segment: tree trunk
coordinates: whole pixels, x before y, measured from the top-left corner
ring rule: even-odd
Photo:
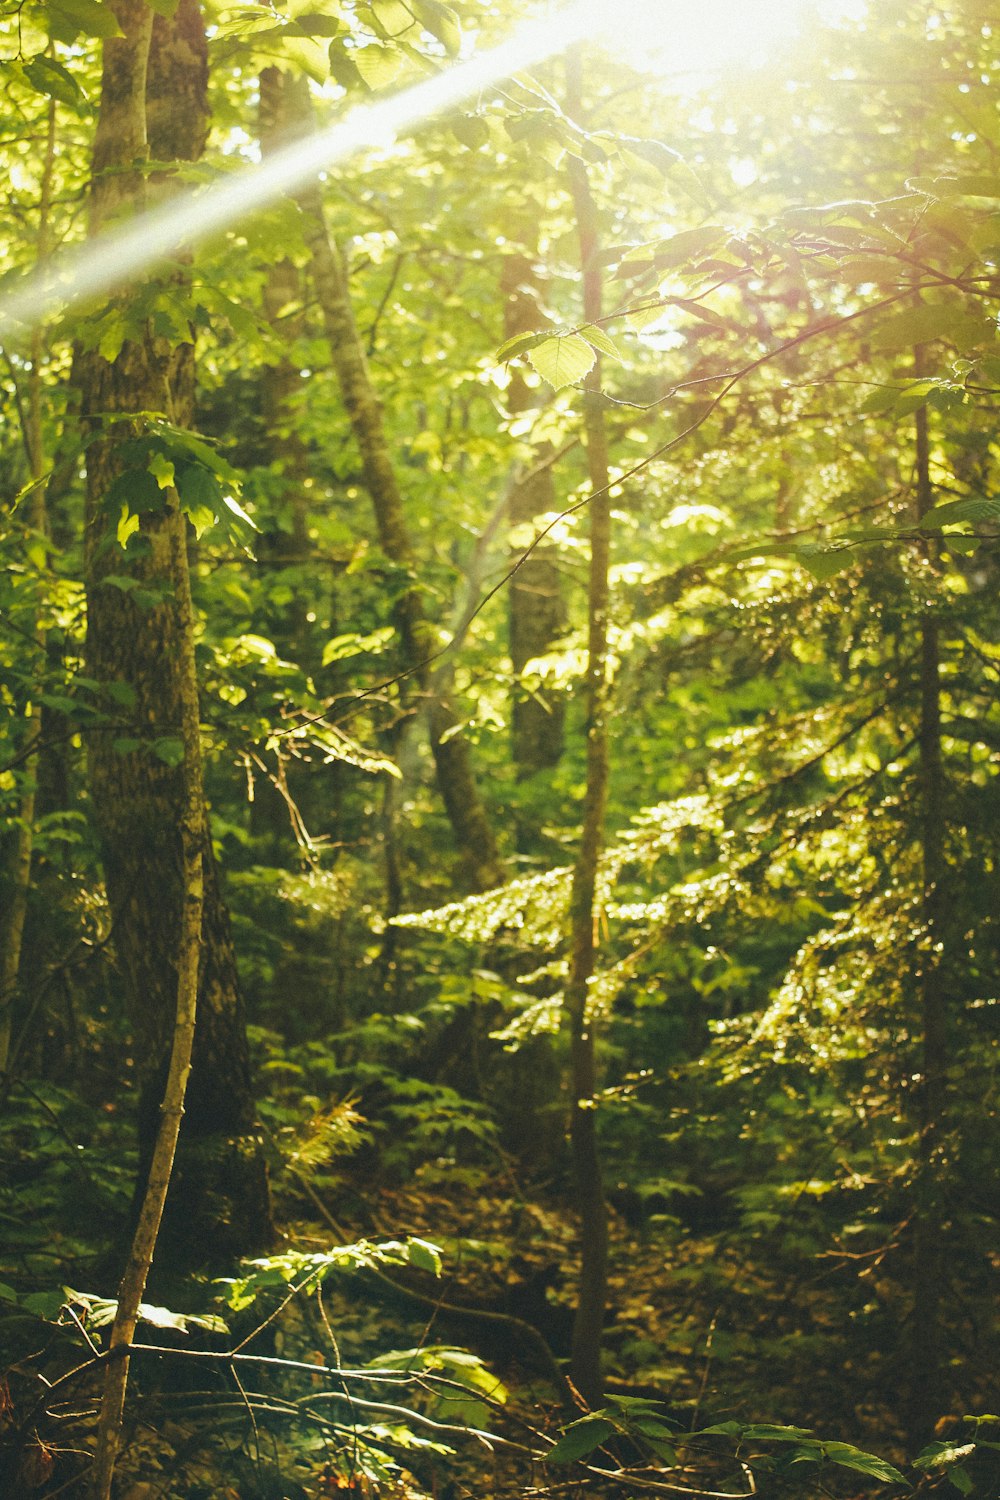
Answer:
[[[911,1383],[908,1405],[908,1435],[915,1447],[931,1440],[943,1403],[942,1282],[945,1265],[941,1245],[943,1158],[948,1050],[947,994],[943,964],[945,852],[945,787],[941,748],[941,677],[939,627],[931,604],[920,621],[919,809],[920,825],[923,934],[919,963],[922,1051],[918,1101],[919,1147],[914,1219],[913,1299],[909,1360]],[[918,525],[935,501],[931,482],[928,409],[920,408],[915,415],[915,465],[916,485],[914,522]],[[913,364],[918,377],[924,370],[919,350]],[[930,570],[934,560],[928,550],[923,563]]]
[[[571,1141],[578,1209],[581,1222],[581,1265],[579,1298],[574,1322],[570,1371],[573,1383],[589,1404],[599,1404],[602,1395],[601,1348],[607,1289],[608,1227],[597,1132],[595,1040],[587,1000],[596,957],[596,881],[603,838],[609,762],[608,716],[608,621],[610,546],[609,459],[601,388],[601,365],[599,356],[584,383],[584,417],[589,478],[593,494],[589,504],[590,550],[588,593],[588,648],[586,678],[586,782],[580,843],[573,872],[571,899],[571,965],[566,997],[571,1043]],[[597,214],[585,166],[577,157],[569,158],[570,185],[576,214],[583,278],[584,317],[589,323],[601,317],[602,301]],[[581,64],[578,48],[567,53],[567,111],[578,121],[581,113]]]
[[[198,1034],[199,950],[205,931],[206,813],[202,786],[199,707],[194,658],[194,627],[185,528],[182,524],[172,527],[173,563],[171,580],[177,612],[183,627],[182,644],[186,654],[179,695],[183,788],[178,827],[181,856],[181,916],[176,949],[176,995],[169,1064],[141,1207],[118,1297],[118,1303],[109,1342],[112,1357],[106,1369],[105,1384],[98,1425],[93,1488],[95,1500],[109,1500],[120,1440],[129,1367],[128,1350],[132,1342],[167,1200],[187,1098],[195,1038]],[[176,494],[172,493],[167,503],[182,523]]]
[[[171,1054],[178,983],[178,945],[186,910],[184,819],[192,776],[202,805],[200,753],[195,766],[179,763],[171,747],[183,741],[184,703],[196,691],[191,614],[175,577],[175,557],[186,556],[186,522],[172,491],[164,491],[162,506],[142,512],[139,531],[121,551],[107,499],[112,483],[130,473],[122,442],[143,432],[142,419],[107,423],[107,414],[158,412],[183,425],[190,416],[193,388],[193,347],[173,347],[148,326],[134,329],[114,362],[93,351],[78,353],[74,367],[85,425],[100,436],[88,446],[85,554],[88,673],[106,688],[105,707],[117,731],[93,734],[89,746],[89,785],[101,845],[117,955],[123,975],[141,1081],[140,1146],[144,1169],[152,1157]],[[245,1027],[227,915],[220,894],[204,810],[199,833],[205,873],[199,976],[199,1019],[178,1162],[163,1229],[173,1251],[182,1259],[201,1260],[256,1249],[270,1238],[269,1203],[262,1144],[255,1130]],[[145,157],[147,77],[157,146],[193,159],[200,152],[207,124],[204,30],[195,0],[182,0],[171,21],[153,15],[139,0],[119,0],[115,8],[124,36],[105,43],[101,103],[94,153],[90,232],[96,235],[112,215],[142,209],[145,176],[132,165]],[[123,575],[140,587],[124,590],[108,580]],[[176,98],[183,119],[173,119],[166,104]]]
[[[31,881],[37,791],[41,756],[36,748],[29,756],[22,773],[23,783],[17,822],[4,863],[4,877],[0,887],[0,1076],[7,1071],[10,1058],[13,1010],[19,987],[22,947]],[[44,539],[48,532],[44,482],[45,462],[42,417],[41,363],[43,352],[42,330],[36,326],[32,331],[27,410],[23,434],[33,488],[28,502],[31,530]],[[48,110],[45,153],[40,184],[39,215],[36,243],[36,267],[42,267],[50,252],[49,227],[53,168],[56,154],[55,101],[51,99]],[[33,632],[39,678],[45,676],[45,635],[40,615],[36,615]],[[26,731],[29,742],[37,745],[42,737],[42,705],[35,703],[30,709]]]
[[[436,649],[435,633],[424,615],[423,592],[417,580],[418,565],[406,520],[403,497],[385,432],[381,404],[370,377],[366,356],[356,325],[343,262],[328,230],[319,187],[314,185],[298,194],[310,258],[310,269],[335,372],[361,459],[365,486],[371,498],[381,550],[409,579],[395,601],[394,616],[401,642],[403,666],[426,697],[431,746],[437,781],[469,885],[475,891],[483,891],[502,882],[504,874],[493,833],[475,781],[468,744],[460,733],[460,721],[447,701],[432,694],[427,661]],[[289,103],[288,117],[306,129],[311,122],[306,81],[283,78]]]
[[[314,586],[296,586],[295,570],[307,566],[311,550],[308,497],[311,474],[310,450],[298,430],[295,397],[305,387],[299,369],[287,351],[303,331],[304,320],[301,309],[303,276],[293,261],[285,257],[268,266],[263,289],[263,310],[281,352],[259,367],[260,405],[269,464],[277,473],[276,483],[268,487],[273,509],[258,538],[257,554],[261,563],[278,572],[291,571],[288,604],[273,607],[265,629],[283,659],[296,662],[307,672],[314,673],[321,664],[310,637],[308,603]],[[250,811],[252,832],[275,863],[283,863],[312,825],[317,777],[286,753],[260,745],[256,753],[266,772],[257,779]],[[290,141],[282,72],[270,67],[261,73],[258,127],[262,158],[266,161]],[[339,802],[340,765],[335,760],[323,772],[320,816],[329,821],[329,808]]]
[[[544,543],[536,548],[511,579],[509,591],[510,652],[515,676],[519,678],[528,662],[547,653],[566,626],[565,613],[553,548]],[[565,714],[563,696],[540,687],[527,692],[516,684],[512,706],[512,751],[519,780],[557,765],[562,753]],[[533,447],[528,476],[513,486],[510,502],[510,523],[514,536],[511,549],[515,557],[525,548],[524,533],[533,531],[538,517],[556,511],[553,469],[542,465],[551,454],[551,444],[543,443]],[[505,259],[500,283],[504,304],[504,340],[546,325],[537,301],[538,277],[528,256],[516,254]],[[514,416],[532,410],[537,398],[519,370],[514,370],[507,393],[507,407]]]

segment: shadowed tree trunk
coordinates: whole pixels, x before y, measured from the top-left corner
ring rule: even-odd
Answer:
[[[542,543],[512,577],[509,588],[510,651],[515,676],[519,677],[528,662],[548,652],[565,627],[565,611],[552,547]],[[561,757],[565,716],[563,696],[541,687],[526,691],[516,685],[512,708],[512,750],[519,780],[556,765]],[[511,548],[515,557],[522,551],[538,517],[556,511],[553,469],[542,465],[551,455],[551,444],[535,445],[527,476],[513,487],[510,502],[510,523],[514,538]],[[539,278],[528,256],[516,253],[505,260],[500,284],[504,303],[504,340],[544,327],[546,321],[538,305]],[[513,416],[529,412],[536,403],[536,396],[519,369],[514,368],[507,393],[507,405]]]
[[[192,613],[177,583],[175,558],[186,555],[186,521],[171,488],[150,505],[147,473],[123,446],[146,430],[140,413],[158,412],[182,426],[190,419],[193,394],[193,345],[173,344],[133,318],[118,356],[110,361],[95,350],[78,350],[73,373],[88,434],[85,553],[88,673],[101,685],[112,730],[91,735],[88,750],[90,790],[101,845],[116,951],[124,982],[141,1078],[140,1145],[144,1172],[152,1156],[171,1053],[178,986],[179,945],[185,910],[184,809],[198,797],[204,882],[194,1058],[177,1161],[163,1233],[177,1258],[198,1261],[257,1248],[271,1237],[269,1201],[262,1145],[256,1129],[244,1019],[226,910],[220,894],[201,788],[200,754],[192,767],[179,757],[186,699],[195,695]],[[94,150],[90,229],[95,235],[115,217],[141,210],[146,194],[142,165],[152,145],[156,160],[197,158],[207,130],[205,37],[195,0],[182,0],[171,20],[151,13],[139,0],[120,0],[114,7],[124,35],[105,42],[101,104]],[[122,501],[143,493],[139,529],[123,552],[115,535]],[[183,273],[175,273],[173,295],[183,291]]]
[[[13,1009],[19,986],[22,948],[31,885],[34,832],[41,757],[36,748],[27,760],[16,826],[9,839],[0,887],[0,1076],[6,1072],[10,1057]],[[27,502],[31,531],[44,538],[48,533],[44,478],[45,466],[42,419],[41,363],[43,352],[42,328],[32,329],[27,409],[23,417],[23,436],[33,488]],[[50,251],[49,232],[53,169],[56,151],[55,100],[48,107],[45,153],[40,184],[38,228],[36,238],[36,265],[43,265]],[[43,710],[41,704],[33,704],[29,714],[26,733],[29,743],[37,744],[43,737]],[[45,636],[40,617],[36,616],[33,633],[39,670],[44,670]]]
[[[573,872],[571,899],[571,962],[566,994],[571,1050],[571,1140],[577,1204],[581,1226],[580,1286],[573,1331],[570,1373],[577,1390],[593,1406],[602,1398],[601,1347],[607,1292],[608,1226],[597,1131],[595,1042],[588,1002],[596,955],[596,882],[603,839],[609,763],[608,621],[610,548],[609,456],[601,386],[600,356],[584,381],[584,419],[591,498],[588,508],[590,537],[586,687],[586,783],[579,848]],[[603,313],[597,212],[584,162],[570,156],[568,171],[577,224],[583,280],[584,318],[594,323]],[[582,67],[578,48],[567,53],[567,111],[576,121],[581,117]]]
[[[403,495],[385,431],[381,403],[370,376],[366,355],[358,332],[341,255],[329,232],[318,185],[296,194],[304,217],[304,235],[310,255],[310,272],[331,354],[331,360],[361,459],[364,482],[372,502],[380,547],[407,579],[394,604],[394,620],[399,633],[403,665],[426,701],[430,741],[437,781],[470,889],[481,892],[502,882],[503,871],[493,832],[474,778],[468,743],[460,732],[460,721],[448,701],[433,694],[428,661],[437,647],[436,635],[425,615],[417,561],[406,518]],[[288,133],[308,131],[312,123],[306,80],[283,76]]]

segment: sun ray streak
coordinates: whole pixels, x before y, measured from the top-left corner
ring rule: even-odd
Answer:
[[[130,225],[111,230],[50,261],[47,266],[26,276],[21,286],[0,300],[0,338],[20,335],[49,316],[85,298],[112,293],[182,250],[233,224],[339,162],[371,147],[384,148],[398,133],[430,119],[496,83],[565,49],[574,42],[600,33],[610,22],[608,0],[580,0],[546,19],[525,25],[505,42],[395,96],[352,110],[342,121],[288,147],[263,164],[251,166],[204,189],[174,196],[159,208],[143,214]]]

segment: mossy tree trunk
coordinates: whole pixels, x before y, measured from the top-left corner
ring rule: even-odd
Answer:
[[[177,1162],[163,1233],[175,1258],[193,1262],[257,1248],[271,1238],[269,1199],[262,1144],[256,1129],[245,1026],[228,918],[220,893],[203,799],[200,751],[181,754],[186,704],[196,695],[192,610],[177,575],[176,557],[187,555],[186,521],[173,490],[162,491],[162,504],[142,511],[140,528],[123,552],[115,535],[121,496],[140,475],[123,452],[123,444],[143,432],[143,413],[156,412],[183,426],[190,420],[193,397],[193,344],[172,343],[133,319],[119,354],[110,361],[95,350],[78,351],[73,370],[88,438],[85,551],[88,674],[101,684],[110,730],[89,736],[89,788],[101,845],[116,953],[124,982],[141,1082],[140,1141],[143,1177],[153,1155],[174,1037],[180,943],[186,908],[184,832],[192,795],[200,805],[198,836],[204,876],[198,982],[198,1024]],[[157,160],[198,157],[207,131],[207,64],[202,18],[195,0],[182,0],[172,18],[156,16],[139,0],[116,0],[115,9],[123,35],[105,42],[101,103],[94,149],[90,228],[96,234],[114,218],[142,210],[147,195],[143,163],[155,143]],[[183,274],[175,273],[171,295],[183,294]],[[115,504],[108,501],[115,481],[121,481]]]
[[[35,747],[26,762],[17,821],[4,850],[3,877],[0,881],[0,1076],[7,1071],[10,1060],[14,1006],[19,988],[22,948],[31,884],[38,780],[41,767],[39,750]],[[48,535],[45,484],[46,463],[42,419],[42,381],[43,337],[41,327],[34,327],[31,336],[27,408],[23,417],[23,437],[33,488],[27,501],[30,530],[43,539]],[[41,176],[36,241],[36,266],[44,264],[50,252],[50,216],[56,145],[56,101],[51,100],[48,107],[45,152]],[[28,742],[36,747],[43,737],[43,710],[41,704],[33,704],[29,710],[26,731]],[[40,674],[45,671],[45,634],[39,608],[31,634],[34,638],[36,663]]]

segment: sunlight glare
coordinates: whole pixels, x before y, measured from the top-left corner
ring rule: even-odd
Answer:
[[[209,188],[178,195],[134,220],[52,259],[0,299],[0,338],[21,334],[47,317],[85,298],[109,294],[183,250],[247,217],[255,210],[295,190],[326,169],[369,148],[387,150],[399,135],[586,38],[600,39],[610,50],[626,51],[634,66],[674,71],[702,71],[754,56],[792,34],[805,14],[858,13],[861,0],[780,0],[622,0],[614,7],[605,0],[575,0],[523,25],[504,43],[459,62],[439,74],[387,98],[351,110],[343,120],[288,147],[264,163],[255,163],[215,181]]]
[[[862,18],[867,10],[867,0],[670,0],[635,0],[634,24],[612,33],[612,43],[620,55],[642,71],[652,71],[679,88],[702,85],[710,75],[735,68],[751,70],[765,65],[780,50],[813,24],[837,24]]]

